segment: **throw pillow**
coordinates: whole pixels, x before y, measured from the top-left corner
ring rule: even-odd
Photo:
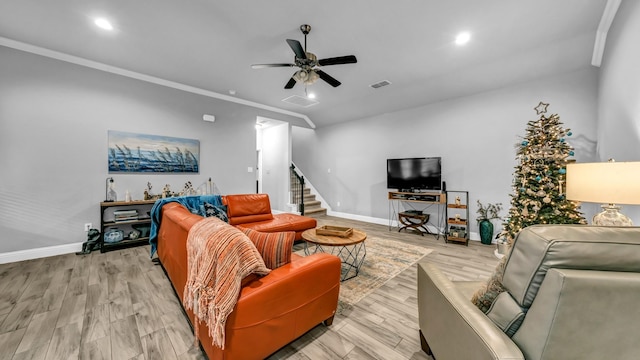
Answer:
[[[209,217],[214,216],[225,222],[229,222],[227,214],[227,209],[225,205],[214,205],[206,202],[204,203],[205,213],[205,217]]]
[[[506,290],[502,284],[502,280],[508,256],[504,256],[498,264],[494,272],[486,284],[483,285],[472,297],[471,302],[476,305],[479,309],[485,313],[487,313],[491,307],[492,304],[498,295]]]
[[[291,260],[292,249],[295,238],[295,232],[279,232],[269,233],[261,232],[243,227],[242,231],[249,237],[256,247],[264,260],[266,267],[273,270],[290,262]]]

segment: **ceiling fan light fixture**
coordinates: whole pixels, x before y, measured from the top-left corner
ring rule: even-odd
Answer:
[[[304,70],[298,70],[293,76],[293,80],[294,78],[297,82],[302,83],[306,85],[310,85],[315,83],[319,78],[319,76],[315,71],[311,70],[308,71]]]
[[[319,78],[319,75],[314,71],[312,70],[308,73],[307,78],[304,82],[305,85],[310,85],[315,83]]]
[[[293,76],[293,77],[297,82],[301,82],[301,83],[307,80],[308,76],[307,72],[304,70],[298,70]]]

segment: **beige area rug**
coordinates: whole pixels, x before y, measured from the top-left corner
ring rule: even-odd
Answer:
[[[433,250],[393,240],[385,239],[369,235],[365,241],[366,251],[366,256],[357,276],[345,281],[341,282],[338,310],[338,314],[350,308],[363,298],[406,269],[414,264],[423,257]],[[304,256],[304,250],[299,250],[295,253]]]

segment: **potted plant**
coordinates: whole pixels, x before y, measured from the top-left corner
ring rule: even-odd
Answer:
[[[488,245],[492,243],[493,231],[493,224],[491,220],[496,219],[501,219],[499,213],[502,209],[502,204],[498,203],[494,204],[488,203],[486,207],[477,199],[477,207],[478,205],[477,213],[479,216],[475,219],[478,223],[479,231],[482,243]]]

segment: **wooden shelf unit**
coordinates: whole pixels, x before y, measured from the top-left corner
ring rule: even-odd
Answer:
[[[446,208],[447,229],[445,235],[445,241],[447,242],[462,243],[468,246],[469,236],[469,195],[468,191],[447,191],[447,198],[448,200]],[[459,203],[457,203],[457,199],[461,199]]]
[[[137,246],[144,245],[149,243],[149,236],[142,236],[132,239],[128,237],[129,233],[134,230],[133,225],[143,225],[148,224],[150,229],[151,223],[151,219],[148,213],[153,206],[156,200],[138,200],[126,202],[122,201],[110,202],[100,202],[100,219],[101,223],[100,230],[100,248],[101,252]],[[134,209],[138,211],[138,218],[131,220],[116,221],[113,211],[118,210],[132,210]],[[111,243],[104,241],[105,232],[112,229],[118,229],[123,231],[125,237],[120,241]]]

